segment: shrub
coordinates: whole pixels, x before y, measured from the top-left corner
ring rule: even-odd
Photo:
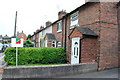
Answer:
[[[24,40],[24,47],[34,47],[34,45],[30,40],[26,40],[25,42]]]
[[[18,48],[18,65],[34,64],[51,64],[62,63],[66,63],[66,57],[65,53],[64,48],[55,48],[49,47],[46,47],[42,48]],[[12,47],[10,47],[6,49],[5,54],[5,61],[10,65],[15,65],[16,59],[16,48]]]

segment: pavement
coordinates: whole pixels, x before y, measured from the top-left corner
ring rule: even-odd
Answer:
[[[4,64],[5,63],[4,60],[4,53],[0,53],[0,80],[2,79],[2,75],[1,68]]]
[[[59,77],[60,78],[116,78],[120,77],[119,75],[118,77],[118,68],[115,69],[105,70],[104,71],[92,72],[81,74],[72,75]],[[120,71],[120,68],[119,69]],[[120,73],[119,74],[120,76]]]

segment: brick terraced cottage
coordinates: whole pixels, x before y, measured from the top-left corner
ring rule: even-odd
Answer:
[[[52,27],[52,32],[48,34],[46,32],[44,39],[46,40],[45,44],[49,47],[64,47],[66,51],[67,58],[66,58],[68,63],[75,64],[83,63],[88,62],[97,62],[98,64],[98,70],[102,70],[107,68],[111,68],[118,67],[118,49],[120,49],[120,45],[118,48],[118,43],[120,40],[119,36],[118,31],[120,32],[120,25],[119,27],[120,19],[120,2],[86,2],[86,3],[79,7],[69,13],[67,13],[64,11],[60,11],[58,14],[58,20],[50,24],[50,27]]]

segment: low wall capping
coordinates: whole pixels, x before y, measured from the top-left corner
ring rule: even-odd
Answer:
[[[5,67],[4,69],[3,78],[47,78],[59,76],[68,75],[80,73],[83,73],[93,71],[97,71],[97,66],[98,66],[96,62],[90,62],[92,63],[88,63],[72,64],[68,64],[52,65],[48,65],[32,66],[27,66],[11,67]]]

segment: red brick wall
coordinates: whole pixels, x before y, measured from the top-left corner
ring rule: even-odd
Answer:
[[[117,67],[118,65],[118,31],[117,14],[117,10],[116,6],[117,7],[115,2],[111,2],[107,3],[91,3],[86,5],[88,6],[83,6],[83,7],[79,9],[79,19],[78,21],[80,26],[87,27],[88,27],[99,35],[97,43],[98,48],[97,49],[99,64],[99,69],[109,68],[113,67]],[[66,38],[67,36],[66,41],[66,49],[67,59],[69,63],[70,61],[71,56],[70,53],[70,41],[68,37],[70,33],[73,30],[71,29],[70,28],[70,16],[68,16],[67,19],[67,25]]]
[[[117,13],[118,17],[118,25],[119,23],[118,28],[118,49],[119,53],[118,51],[119,57],[119,67],[120,65],[120,6],[118,6],[118,11],[117,9],[118,15]]]
[[[79,18],[78,22],[80,26],[83,26],[90,25],[96,22],[96,21],[100,21],[99,20],[100,13],[99,15],[100,11],[99,12],[100,8],[100,3],[92,3],[88,4],[88,5],[83,7],[80,9],[79,10]]]
[[[97,46],[98,48],[97,43],[97,39],[95,38],[85,38],[81,40],[81,63],[92,62],[97,61],[97,53],[98,55],[97,50]]]
[[[48,42],[47,46],[50,47],[52,47],[52,41],[48,41]]]
[[[39,33],[35,34],[35,35],[36,47],[38,48],[40,44],[39,41]]]
[[[86,26],[84,27],[88,27],[92,30],[99,34],[100,32],[100,26],[99,28],[100,25],[99,20],[100,14],[100,10],[99,12],[100,8],[100,3],[90,3],[92,4],[87,4],[89,5],[82,7],[84,8],[81,8],[77,11],[79,11],[79,17],[78,24],[83,27]],[[68,16],[67,19],[67,25],[66,38],[67,36],[66,41],[66,48],[67,60],[69,64],[70,62],[71,55],[69,54],[70,52],[70,46],[69,42],[70,44],[70,39],[68,37],[71,32],[73,29],[70,29],[70,16]]]
[[[115,3],[110,2],[108,3],[101,3],[101,7],[100,20],[101,21],[100,26],[101,30],[100,28],[100,51],[99,66],[99,70],[106,68],[108,68],[117,67],[118,65],[118,30],[117,15],[117,11],[116,4],[118,3],[113,2]]]
[[[70,38],[73,37],[78,37],[82,38],[84,36],[75,28],[73,32],[72,33],[71,35],[70,33]]]
[[[57,23],[56,23],[52,25],[52,32],[55,36],[57,40],[58,41],[62,42],[62,33],[63,29],[61,32],[57,32]]]

